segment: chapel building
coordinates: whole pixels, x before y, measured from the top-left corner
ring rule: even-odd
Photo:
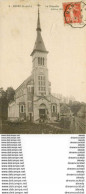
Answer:
[[[36,32],[37,30],[37,35],[35,43],[33,50],[31,54],[32,60],[32,72],[30,77],[29,77],[16,89],[15,94],[14,101],[10,103],[9,102],[8,111],[8,119],[12,121],[17,120],[22,121],[20,120],[25,120],[33,122],[38,122],[45,121],[49,122],[58,120],[59,119],[60,111],[60,103],[58,98],[54,97],[51,93],[51,84],[48,79],[47,59],[47,57],[48,51],[47,51],[43,40],[41,34],[40,18],[39,11],[39,7],[38,10],[38,14],[37,25]]]

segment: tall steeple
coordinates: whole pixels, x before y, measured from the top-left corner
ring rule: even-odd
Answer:
[[[38,16],[37,25],[37,29],[35,30],[40,31],[41,31],[40,22],[40,18],[39,13],[40,15],[39,10],[39,6],[38,9]]]
[[[37,32],[37,36],[33,50],[31,54],[32,57],[33,55],[36,51],[41,52],[48,53],[48,51],[47,51],[42,38],[41,33],[40,19],[39,6],[38,4],[38,13],[37,26],[36,30]]]

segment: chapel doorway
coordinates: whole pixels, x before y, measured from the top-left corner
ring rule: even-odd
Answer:
[[[46,105],[45,104],[41,104],[39,108],[39,116],[40,122],[44,122],[47,118],[47,112]]]

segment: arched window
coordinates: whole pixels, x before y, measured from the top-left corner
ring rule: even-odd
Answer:
[[[52,112],[55,113],[57,112],[57,107],[55,103],[52,107]]]
[[[55,112],[55,106],[53,104],[53,112]]]
[[[24,105],[21,105],[20,108],[20,112],[23,113],[24,113]]]

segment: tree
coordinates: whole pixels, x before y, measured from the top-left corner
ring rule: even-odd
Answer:
[[[4,88],[0,88],[0,117],[2,120],[7,119],[7,110],[8,104],[6,96],[6,92],[2,89]]]
[[[81,107],[81,103],[77,101],[76,101],[71,104],[73,105],[70,105],[70,108],[74,115],[77,115],[77,113],[80,109]]]
[[[2,89],[4,88],[0,88],[0,102],[1,100],[6,98],[6,92]]]
[[[70,112],[70,109],[67,104],[62,104],[61,107],[61,114],[65,114]]]
[[[6,91],[3,90],[3,88],[0,88],[0,118],[3,120],[7,119],[8,111],[8,104],[9,102],[14,100],[14,97],[15,91],[12,87],[8,87]]]
[[[6,97],[8,102],[9,104],[9,102],[14,100],[15,91],[12,87],[8,87],[6,91]]]

